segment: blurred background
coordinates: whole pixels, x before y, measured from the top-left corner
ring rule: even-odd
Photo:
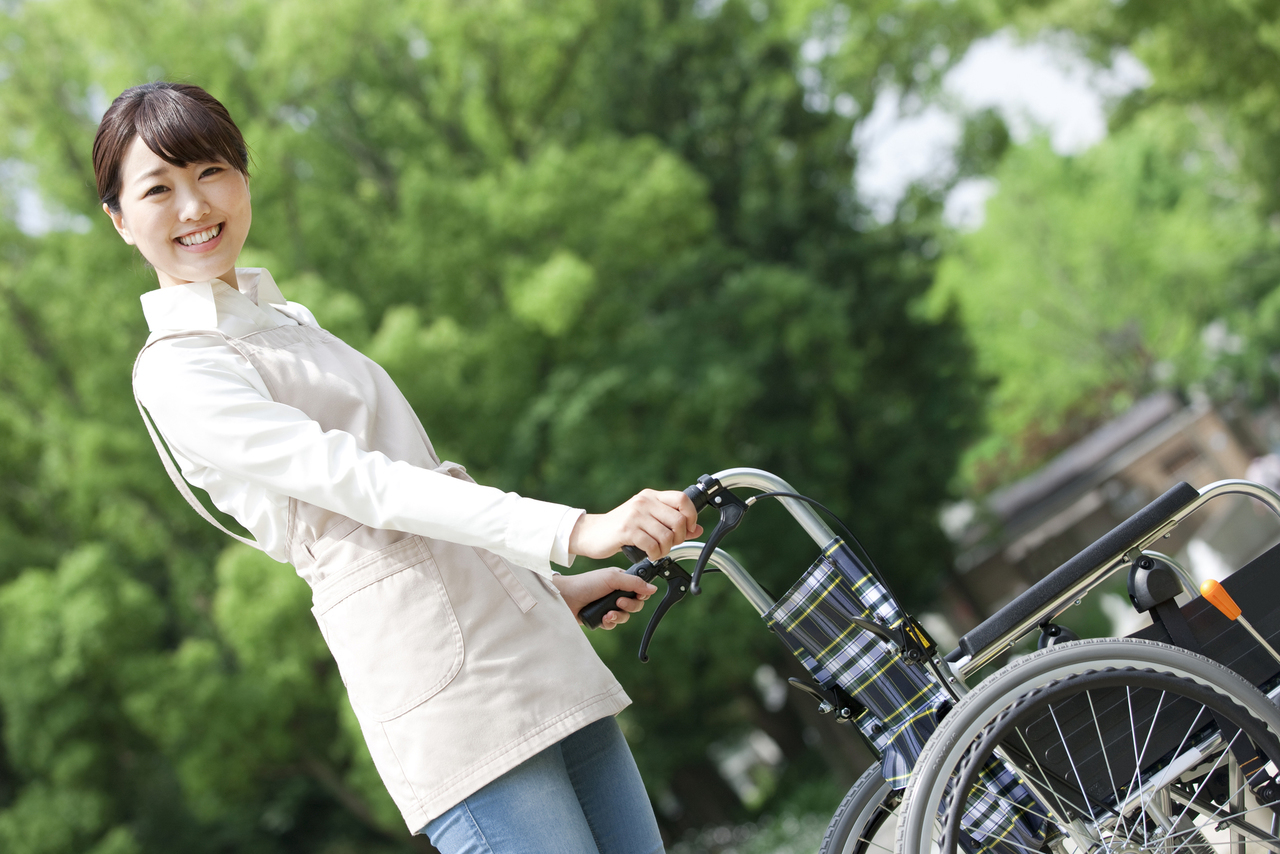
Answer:
[[[428,852],[408,835],[376,777],[309,608],[309,589],[288,567],[231,544],[176,499],[130,398],[129,367],[147,332],[137,300],[155,279],[98,209],[90,163],[91,138],[105,106],[126,86],[157,79],[199,82],[227,104],[251,144],[255,223],[241,264],[269,267],[287,296],[308,305],[326,326],[389,368],[445,456],[463,462],[482,483],[603,511],[642,487],[681,488],[707,472],[738,465],[770,469],[841,514],[941,641],[960,633],[1171,484],[1245,475],[1280,484],[1276,399],[1280,376],[1280,2],[1276,0],[466,0],[0,0],[0,850],[14,854],[184,852]],[[722,578],[669,614],[641,666],[638,623],[591,637],[636,702],[621,718],[669,841],[677,852],[812,852],[844,790],[870,759],[855,734],[818,715],[812,700],[784,685],[800,668]],[[775,595],[783,592],[817,554],[781,509],[761,504],[727,546]],[[1173,546],[1202,574],[1224,573],[1276,537],[1247,507],[1182,531]],[[1124,597],[1111,593],[1076,611],[1093,634],[1124,630]]]

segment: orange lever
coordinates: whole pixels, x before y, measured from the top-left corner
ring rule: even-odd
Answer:
[[[1210,579],[1202,583],[1200,590],[1203,597],[1213,605],[1230,620],[1235,621],[1241,614],[1241,610],[1226,590],[1215,580]]]

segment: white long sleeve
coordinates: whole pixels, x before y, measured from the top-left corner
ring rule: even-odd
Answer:
[[[326,430],[300,410],[273,400],[253,365],[219,336],[199,336],[158,341],[141,357],[134,388],[173,451],[186,480],[208,492],[215,505],[244,524],[267,553],[284,561],[290,497],[343,514],[365,524],[486,548],[519,565],[550,575],[552,560],[568,565],[568,537],[582,511],[482,486],[359,448],[354,436],[337,430]],[[180,322],[185,329],[202,329],[195,314],[216,310],[216,328],[231,335],[245,334],[245,324],[260,328],[297,323],[289,314],[311,320],[304,308],[290,303],[283,312],[274,310],[264,297],[274,286],[261,283],[258,304],[221,282],[166,288],[143,299],[154,332],[160,333]]]

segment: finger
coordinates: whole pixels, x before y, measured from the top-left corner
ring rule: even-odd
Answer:
[[[670,537],[669,529],[662,528],[655,523],[653,532],[646,528],[639,529],[633,538],[634,544],[643,551],[650,560],[655,562],[667,554],[670,550],[670,545],[663,541],[665,531],[665,538],[669,543]]]
[[[695,508],[691,499],[682,492],[676,492],[677,498],[677,507],[683,516],[685,521],[685,525],[688,536],[693,537],[701,535],[701,527],[698,523],[699,511]]]
[[[683,533],[689,529],[691,520],[696,525],[696,514],[693,510],[692,502],[680,492],[659,493],[658,499],[650,504],[648,508],[649,515],[671,530]],[[687,505],[688,514],[682,505]]]
[[[656,586],[635,575],[630,575],[620,571],[618,575],[609,579],[609,583],[617,590],[626,590],[647,597],[657,592]]]
[[[656,519],[647,519],[643,529],[645,534],[657,545],[659,558],[671,550],[672,545],[676,545],[676,532],[668,528]]]
[[[673,490],[669,490],[659,494],[659,499],[679,515],[672,517],[663,517],[664,524],[675,530],[683,529],[687,536],[696,536],[701,534],[701,528],[698,522],[698,512],[689,497],[682,492]]]
[[[628,621],[629,615],[627,612],[614,610],[608,612],[602,620],[601,627],[606,630],[610,630]]]
[[[631,613],[636,613],[643,609],[644,605],[644,601],[639,599],[634,599],[620,598],[617,603],[618,609]]]

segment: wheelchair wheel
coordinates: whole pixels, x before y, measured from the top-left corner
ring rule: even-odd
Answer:
[[[901,798],[901,792],[894,792],[882,776],[879,763],[868,768],[849,790],[834,814],[818,854],[891,854],[894,850],[897,827],[897,811]]]
[[[1280,766],[1280,709],[1254,686],[1207,658],[1167,645],[1136,639],[1099,639],[1057,645],[1017,661],[983,682],[953,709],[928,742],[917,763],[901,809],[898,843],[901,854],[1043,851],[1058,854],[1187,854],[1279,852],[1280,788],[1274,783]]]

